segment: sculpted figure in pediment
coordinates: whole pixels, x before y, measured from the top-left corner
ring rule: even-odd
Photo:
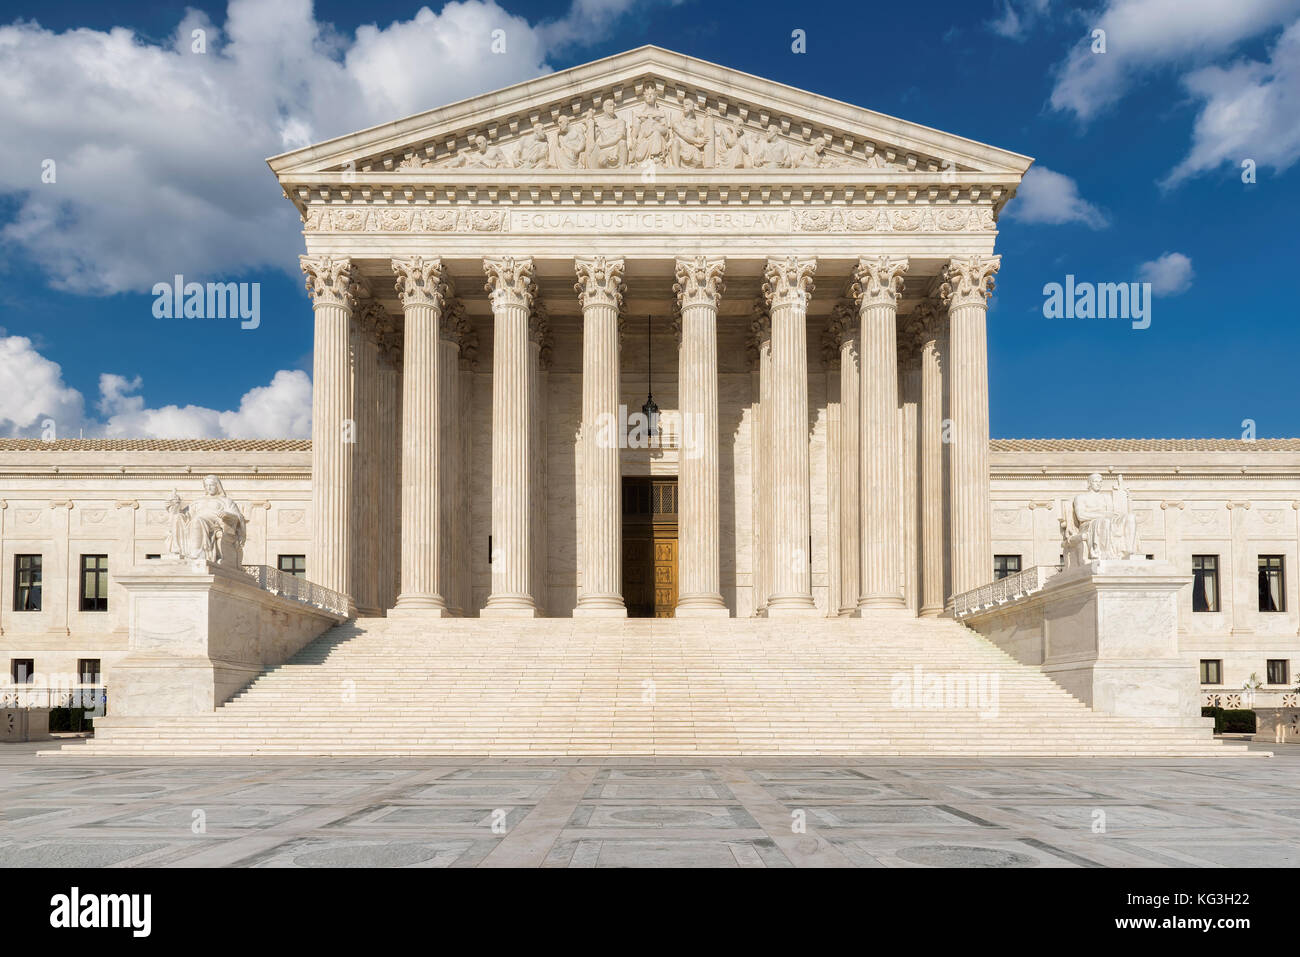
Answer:
[[[797,165],[801,168],[817,169],[830,168],[836,165],[831,156],[826,151],[829,144],[829,137],[824,136],[816,139],[810,147],[806,148]]]
[[[491,169],[509,167],[510,163],[501,148],[494,145],[490,145],[486,137],[480,134],[474,138],[472,148],[462,151],[448,166],[452,168],[481,169]]]
[[[555,135],[554,151],[552,162],[554,168],[570,170],[584,168],[587,149],[587,134],[584,126],[565,115],[561,115],[557,121],[558,129]]]
[[[615,102],[611,99],[605,99],[598,114],[594,117],[593,126],[594,135],[593,168],[619,168],[627,165],[628,152],[627,139],[627,123],[615,114]]]
[[[763,140],[759,145],[755,155],[755,165],[760,168],[789,168],[793,165],[789,147],[779,135],[776,126],[769,126]]]
[[[737,130],[733,125],[723,123],[720,127],[716,139],[716,166],[720,168],[733,169],[740,169],[749,166],[749,147],[744,133]]]
[[[689,168],[700,168],[704,166],[705,158],[705,150],[708,138],[705,122],[697,113],[695,103],[687,99],[680,120],[672,125],[673,139],[670,151],[670,160],[674,166]]]
[[[521,146],[519,155],[518,168],[525,169],[539,169],[548,167],[551,162],[551,147],[545,131],[539,123],[534,123],[530,134],[524,140]]]
[[[662,165],[668,163],[668,150],[670,131],[670,124],[667,114],[657,101],[657,91],[653,85],[647,84],[643,91],[643,105],[634,116],[631,127],[631,156],[634,163],[639,164],[649,162]]]

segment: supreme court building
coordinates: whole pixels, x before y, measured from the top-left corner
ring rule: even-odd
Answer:
[[[1032,160],[1026,157],[650,46],[275,157],[268,162],[303,218],[304,270],[315,314],[310,579],[350,596],[360,615],[501,616],[849,616],[870,609],[939,616],[949,599],[992,578],[986,305],[998,267],[997,219]]]

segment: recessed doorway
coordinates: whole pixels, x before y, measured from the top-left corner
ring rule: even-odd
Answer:
[[[623,520],[623,594],[629,617],[674,618],[678,592],[678,486],[676,477],[624,477],[622,486]]]

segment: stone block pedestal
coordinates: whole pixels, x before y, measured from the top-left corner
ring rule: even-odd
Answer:
[[[341,616],[262,589],[243,570],[208,562],[162,561],[140,565],[116,578],[129,597],[129,654],[113,669],[110,708],[113,716],[130,717],[182,715],[210,712],[238,692],[266,668],[283,662],[314,638],[343,620]]]

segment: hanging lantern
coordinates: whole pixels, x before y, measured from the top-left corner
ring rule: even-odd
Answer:
[[[652,387],[652,357],[651,334],[651,318],[648,314],[647,319],[647,399],[642,408],[642,412],[646,419],[648,426],[648,437],[653,440],[658,434],[658,426],[660,410],[653,398]]]

